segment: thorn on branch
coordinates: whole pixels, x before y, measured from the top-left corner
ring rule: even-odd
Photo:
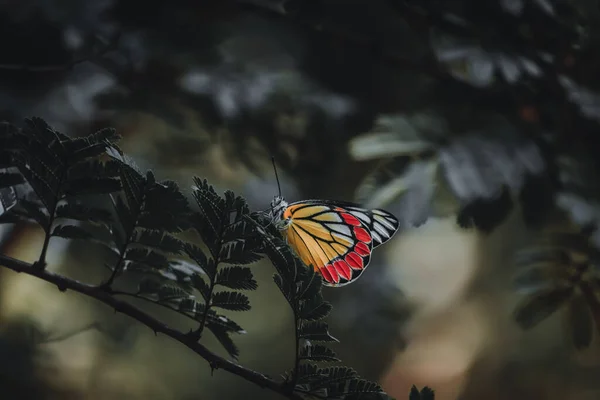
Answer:
[[[47,264],[46,262],[35,261],[32,265],[32,266],[34,269],[43,270],[46,268]]]

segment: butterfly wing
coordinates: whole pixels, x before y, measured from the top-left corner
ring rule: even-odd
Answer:
[[[367,210],[350,203],[309,200],[290,204],[284,212],[283,218],[291,218],[291,222],[284,232],[288,243],[306,265],[312,265],[323,277],[325,284],[329,286],[343,286],[357,279],[369,264],[372,250],[390,239],[397,230],[399,225],[397,219],[389,213],[383,210]]]

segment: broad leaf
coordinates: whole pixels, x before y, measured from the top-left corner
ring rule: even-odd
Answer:
[[[555,312],[571,298],[574,288],[568,287],[551,289],[541,292],[526,299],[516,308],[514,315],[516,322],[524,329],[529,329],[535,326]]]

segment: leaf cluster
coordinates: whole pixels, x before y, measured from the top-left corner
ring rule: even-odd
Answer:
[[[321,279],[312,268],[305,268],[269,222],[250,210],[245,200],[229,190],[220,196],[206,180],[195,177],[192,193],[195,204],[191,204],[173,181],[158,181],[151,171],[143,172],[117,146],[118,135],[111,128],[80,138],[71,138],[54,130],[39,118],[31,118],[20,128],[6,124],[1,136],[0,193],[12,193],[17,201],[2,210],[1,223],[35,222],[45,231],[45,240],[37,266],[43,270],[49,241],[54,237],[89,241],[103,247],[107,253],[108,278],[96,286],[85,286],[84,292],[95,293],[98,299],[104,296],[127,296],[145,300],[183,315],[195,321],[195,328],[186,333],[177,333],[178,340],[196,344],[208,328],[231,357],[236,360],[240,353],[231,335],[245,333],[244,329],[223,313],[248,311],[252,308],[246,292],[258,289],[250,265],[266,255],[276,267],[275,282],[292,310],[295,327],[295,363],[281,384],[269,383],[291,398],[299,396],[325,398],[385,398],[385,394],[377,384],[361,379],[353,369],[342,365],[324,366],[320,364],[341,362],[328,344],[338,341],[330,334],[325,319],[332,308],[321,295]],[[131,292],[118,289],[120,277],[138,280],[137,290]],[[236,372],[247,379],[269,379],[242,367]],[[200,240],[193,242],[183,240],[179,235],[185,231],[195,232]],[[226,361],[210,353],[211,366],[228,365]],[[70,282],[70,288],[83,284]]]
[[[274,265],[277,271],[272,278],[287,301],[292,311],[296,330],[296,344],[295,367],[284,375],[291,391],[300,392],[308,397],[346,399],[363,398],[388,398],[378,384],[360,378],[354,369],[344,366],[324,366],[320,364],[340,362],[336,354],[328,345],[339,341],[330,334],[325,320],[331,310],[331,304],[324,300],[321,292],[322,286],[322,279],[312,267],[306,268],[283,241],[271,224],[267,223],[261,226],[265,235],[264,252]]]
[[[589,347],[594,336],[594,330],[600,333],[600,301],[598,295],[600,291],[600,276],[597,271],[600,260],[600,252],[590,241],[589,235],[578,232],[563,233],[559,232],[544,238],[535,246],[521,251],[516,258],[520,271],[515,280],[516,288],[527,295],[514,311],[515,320],[524,329],[531,329],[558,311],[563,310],[569,332],[576,349],[584,349]]]

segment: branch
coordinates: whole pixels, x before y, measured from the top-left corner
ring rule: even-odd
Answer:
[[[111,307],[116,311],[126,315],[145,325],[156,333],[161,333],[181,343],[205,359],[213,369],[222,369],[236,375],[261,387],[269,389],[293,400],[301,400],[304,398],[296,393],[291,393],[286,386],[258,372],[251,370],[227,360],[210,351],[207,347],[193,340],[186,334],[171,328],[155,318],[145,313],[127,302],[114,298],[111,294],[100,288],[77,281],[46,270],[37,269],[31,264],[0,254],[0,265],[16,272],[26,274],[56,285],[60,291],[71,290],[95,299]]]

